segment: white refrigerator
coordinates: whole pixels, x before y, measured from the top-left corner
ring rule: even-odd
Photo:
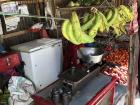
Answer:
[[[37,92],[38,91],[42,89],[56,81],[58,78],[58,76],[62,69],[62,55],[63,57],[62,50],[62,40],[58,39],[42,38],[43,39],[38,39],[33,41],[21,44],[11,47],[12,49],[20,52],[22,60],[25,64],[24,70],[25,74],[25,76],[31,80],[34,84],[36,88]]]

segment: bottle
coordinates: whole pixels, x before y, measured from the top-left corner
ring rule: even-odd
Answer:
[[[55,104],[56,105],[60,105],[60,95],[58,90],[53,90],[52,94],[52,98]]]
[[[63,93],[62,96],[63,101],[63,105],[69,105],[69,97],[67,93]]]

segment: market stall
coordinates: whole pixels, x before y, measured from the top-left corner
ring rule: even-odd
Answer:
[[[3,4],[7,1],[2,2],[2,6],[0,14],[2,15],[1,19],[5,22],[4,28],[1,39],[1,41],[7,45],[12,51],[17,51],[20,56],[22,61],[16,65],[12,61],[16,60],[2,55],[1,59],[6,59],[6,61],[2,61],[4,68],[0,68],[1,73],[6,69],[10,69],[22,63],[24,64],[24,73],[18,74],[30,79],[36,89],[36,93],[31,92],[34,105],[106,105],[134,105],[134,101],[136,90],[137,63],[139,44],[137,30],[138,32],[137,15],[137,0],[123,0],[75,0],[68,1],[64,0],[50,0],[34,2],[30,0],[26,2],[22,1],[18,3],[11,3],[13,10],[11,13],[7,12],[8,4]],[[38,33],[37,40],[24,43],[22,41],[18,43],[10,45],[6,42],[7,38],[11,38],[10,33],[14,32],[12,37],[19,36],[19,32],[16,36],[15,32],[17,28],[19,20],[24,23],[24,24],[28,30],[24,30],[21,24],[19,29],[23,30],[21,34],[30,33],[34,36]],[[10,26],[8,20],[10,16],[14,20],[16,16],[15,26]],[[41,8],[34,11],[27,10],[32,7]],[[20,12],[13,8],[19,6]],[[12,88],[8,88],[11,93]],[[8,68],[4,65],[8,64]],[[17,84],[19,82],[17,78]],[[25,4],[21,6],[22,3]]]
[[[137,59],[136,58],[132,58],[132,56],[137,56],[137,52],[138,46],[133,49],[136,44],[138,40],[131,38],[137,37],[137,23],[133,21],[133,26],[129,27],[129,23],[134,20],[137,19],[137,16],[133,16],[128,13],[125,19],[120,19],[117,22],[117,18],[115,18],[115,14],[117,14],[114,9],[114,13],[113,18],[110,22],[108,18],[109,15],[105,16],[108,20],[107,21],[112,26],[111,30],[109,30],[105,19],[103,15],[105,11],[105,14],[110,13],[111,15],[111,11],[109,12],[108,8],[112,8],[114,6],[119,9],[120,8],[121,16],[121,18],[125,15],[126,11],[123,15],[121,8],[125,9],[125,7],[120,7],[120,4],[133,5],[133,9],[136,9],[136,6],[134,6],[136,1],[132,2],[122,2],[124,1],[116,2],[110,2],[106,1],[99,3],[100,5],[95,4],[97,5],[93,8],[87,2],[86,7],[82,6],[79,7],[80,3],[78,6],[77,2],[69,2],[61,4],[61,2],[56,1],[56,16],[67,18],[68,16],[70,20],[66,20],[63,24],[62,27],[62,31],[64,38],[75,45],[70,44],[69,49],[66,50],[66,55],[69,51],[69,55],[67,55],[66,56],[66,62],[64,63],[69,63],[64,66],[64,67],[69,68],[68,66],[73,67],[73,66],[77,68],[83,67],[91,74],[92,74],[92,70],[96,70],[96,65],[94,59],[91,64],[91,59],[85,59],[81,57],[82,56],[84,56],[85,52],[80,56],[80,58],[76,51],[80,52],[84,50],[79,50],[81,48],[86,47],[91,48],[98,47],[102,47],[109,54],[102,59],[105,61],[106,66],[102,68],[102,63],[97,63],[100,67],[99,72],[101,72],[106,75],[110,77],[114,77],[116,78],[115,83],[119,84],[118,85],[112,84],[110,88],[109,86],[112,82],[108,83],[108,85],[104,85],[104,90],[102,87],[100,91],[99,85],[95,84],[94,84],[92,88],[94,90],[94,86],[99,89],[97,93],[94,91],[96,93],[96,96],[94,96],[94,92],[91,96],[88,97],[88,90],[89,89],[90,93],[92,93],[89,88],[88,88],[87,90],[85,83],[93,79],[89,78],[86,82],[81,80],[80,79],[81,84],[76,84],[76,82],[73,82],[74,77],[69,74],[68,76],[67,74],[67,69],[64,73],[65,76],[61,79],[64,79],[63,83],[68,86],[73,87],[71,88],[73,89],[75,94],[75,89],[80,91],[78,91],[80,95],[75,96],[74,94],[73,98],[74,98],[70,103],[70,104],[74,104],[75,102],[75,105],[81,103],[81,105],[88,104],[94,105],[98,103],[103,104],[104,105],[107,99],[105,99],[103,97],[101,98],[99,94],[103,94],[101,96],[105,93],[107,94],[109,90],[107,92],[106,88],[113,89],[113,87],[116,88],[116,92],[111,94],[119,95],[115,99],[115,104],[122,102],[121,104],[125,104],[125,102],[130,105],[134,103],[135,92],[136,86],[135,82],[132,82],[133,79],[136,80],[136,73],[137,69],[131,69],[132,65],[136,64]],[[91,15],[99,15],[101,17],[102,21],[95,16],[93,19]],[[120,88],[122,88],[124,94],[122,96],[120,91],[119,93]],[[73,68],[72,68],[68,70],[69,71],[73,73],[74,73]],[[94,19],[96,20],[93,26],[93,28],[91,22],[95,20]],[[91,40],[87,38],[89,36],[95,39]],[[77,14],[71,11],[77,11],[78,15],[78,17],[76,16]],[[115,20],[116,21],[115,25],[112,24],[113,20]],[[86,96],[82,96],[83,91],[85,92]],[[94,73],[98,76],[98,72]],[[76,77],[80,77],[80,75],[76,75]],[[104,99],[104,101],[105,102],[101,103],[103,99]],[[90,43],[93,42],[92,44],[86,44]],[[115,37],[111,35],[116,35]],[[80,37],[81,32],[82,36]],[[71,60],[69,62],[67,60]],[[87,99],[86,101],[86,97],[87,95]],[[128,97],[128,100],[127,98],[123,97]],[[120,101],[116,101],[117,99]],[[124,99],[123,101],[120,99]],[[82,44],[87,43],[84,45]],[[84,78],[84,75],[83,77],[80,78]],[[81,89],[82,87],[82,90],[78,90]],[[73,29],[70,28],[72,27]],[[94,69],[91,68],[93,67]]]

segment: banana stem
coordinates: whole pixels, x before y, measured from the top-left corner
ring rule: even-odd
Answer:
[[[91,12],[96,13],[98,10],[94,7],[92,7],[91,10]]]

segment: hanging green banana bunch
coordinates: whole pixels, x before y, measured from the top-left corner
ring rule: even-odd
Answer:
[[[75,39],[73,32],[72,25],[70,21],[71,20],[65,20],[62,25],[62,30],[61,28],[64,38],[65,38],[72,43],[76,45],[77,45],[81,44]]]
[[[133,10],[129,7],[123,6],[125,5],[121,5],[117,8],[119,12],[119,13],[125,22],[129,22],[133,20],[134,18],[132,11]]]
[[[95,14],[95,21],[94,19],[93,24],[91,28],[89,29],[88,34],[90,36],[93,38],[96,36],[100,26],[101,26],[102,22],[102,20],[98,12],[96,13]]]
[[[78,16],[76,12],[72,12],[71,21],[73,29],[74,35],[78,42],[83,43],[90,43],[94,41],[94,40],[90,37],[82,30]]]

